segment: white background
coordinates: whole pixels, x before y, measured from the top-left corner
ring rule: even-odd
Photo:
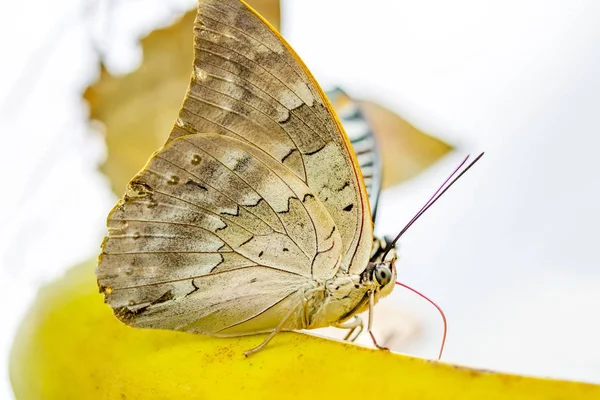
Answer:
[[[445,360],[490,369],[589,381],[600,383],[600,267],[598,238],[600,181],[600,3],[595,1],[482,1],[283,0],[284,34],[323,84],[340,84],[354,96],[375,100],[401,113],[416,126],[458,147],[454,153],[416,179],[384,193],[377,232],[391,234],[399,230],[466,152],[487,151],[481,163],[407,233],[401,245],[400,279],[427,294],[443,306],[450,323]],[[0,2],[0,149],[0,315],[0,398],[12,398],[7,376],[8,354],[15,328],[40,286],[77,262],[97,255],[105,216],[115,199],[96,168],[104,156],[103,139],[85,125],[87,110],[79,95],[98,73],[90,38],[106,53],[111,69],[124,72],[136,66],[141,56],[135,38],[172,19],[193,0],[45,1]],[[403,349],[412,355],[435,357],[442,327],[434,308],[400,288],[383,302],[380,323],[386,326],[409,321],[419,333]]]

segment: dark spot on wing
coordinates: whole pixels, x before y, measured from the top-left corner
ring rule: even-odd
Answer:
[[[295,199],[296,200],[300,200],[297,197],[293,196],[292,196],[288,198],[287,205],[287,209],[282,211],[277,212],[280,214],[282,214],[289,213],[290,209],[290,204],[291,200]]]
[[[160,297],[151,303],[151,305],[159,304],[173,299],[174,297],[172,290],[170,290],[166,292]]]
[[[307,199],[311,198],[314,199],[315,197],[315,196],[309,193],[308,193],[306,194],[305,194],[302,201],[303,203],[307,201]]]
[[[351,204],[343,208],[344,211],[348,212],[352,210],[354,206],[355,205]]]
[[[228,247],[230,247],[225,243],[223,243],[223,245],[219,247],[218,251],[220,251],[224,250]]]
[[[233,172],[241,173],[247,170],[249,166],[251,159],[250,155],[245,155],[243,156],[237,160],[237,162],[233,168]]]
[[[200,163],[201,159],[200,155],[196,154],[194,154],[190,162],[194,165],[198,165]]]
[[[239,206],[236,206],[236,209],[234,213],[232,213],[228,211],[223,211],[219,213],[222,215],[228,215],[235,216],[239,216]]]
[[[142,181],[138,180],[133,180],[128,185],[131,190],[136,192],[140,195],[142,195],[153,190],[148,184]]]
[[[323,145],[315,150],[310,152],[304,153],[306,155],[313,155],[317,153],[322,150],[325,146],[325,144],[323,144]]]
[[[131,309],[127,306],[115,308],[114,310],[115,316],[124,322],[127,323],[133,320],[135,316],[140,314],[146,311],[150,306],[160,304],[172,300],[174,297],[172,290],[168,290],[168,291],[148,305],[146,306],[135,309]],[[131,301],[129,305],[135,305],[135,301]]]
[[[259,198],[256,202],[257,203],[245,205],[243,206],[250,207],[255,207],[259,205],[261,201],[265,200],[263,198]]]
[[[220,261],[211,269],[210,273],[213,273],[224,261],[224,256],[221,254],[219,254],[220,258]],[[195,287],[195,285],[192,279],[192,283]]]
[[[282,163],[295,152],[299,150],[295,148],[294,148],[290,150],[281,160]]]
[[[238,247],[242,247],[243,246],[249,242],[255,237],[251,236],[250,238],[240,244]]]
[[[199,188],[204,191],[208,191],[207,187],[203,186],[201,183],[197,182],[192,179],[188,179],[186,182],[187,185],[190,185]]]
[[[143,313],[147,308],[148,307],[144,307],[139,309],[130,310],[128,307],[124,306],[122,307],[118,307],[114,309],[114,313],[117,318],[125,323],[129,324],[137,315]]]

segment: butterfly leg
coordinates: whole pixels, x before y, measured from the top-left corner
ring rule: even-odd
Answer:
[[[362,332],[364,328],[364,322],[360,316],[355,315],[353,320],[345,323],[336,323],[335,326],[336,328],[345,329],[350,330],[344,338],[345,341],[349,341],[354,342]],[[356,330],[359,332],[355,334]]]
[[[243,353],[246,357],[259,351],[266,346],[277,333],[281,332],[285,324],[290,318],[293,315],[306,303],[303,301],[293,308],[290,311],[269,335],[261,344],[254,348],[248,350]]]
[[[369,299],[369,312],[368,331],[374,344],[378,349],[385,350],[389,350],[389,348],[382,346],[378,344],[374,335],[372,331],[373,317],[373,313],[375,302],[375,292],[371,291]]]

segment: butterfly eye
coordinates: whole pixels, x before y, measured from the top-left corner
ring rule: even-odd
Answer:
[[[383,286],[387,285],[391,280],[392,276],[390,269],[386,266],[382,264],[380,264],[375,267],[374,274],[375,278],[380,285]]]

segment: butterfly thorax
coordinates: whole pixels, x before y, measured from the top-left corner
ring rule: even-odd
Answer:
[[[310,293],[308,305],[310,318],[308,327],[310,329],[329,326],[346,321],[353,316],[366,310],[369,305],[369,297],[373,292],[375,304],[381,298],[391,293],[396,278],[395,259],[395,252],[389,261],[370,262],[360,274],[351,275],[341,271],[334,277],[324,283],[323,290]]]

